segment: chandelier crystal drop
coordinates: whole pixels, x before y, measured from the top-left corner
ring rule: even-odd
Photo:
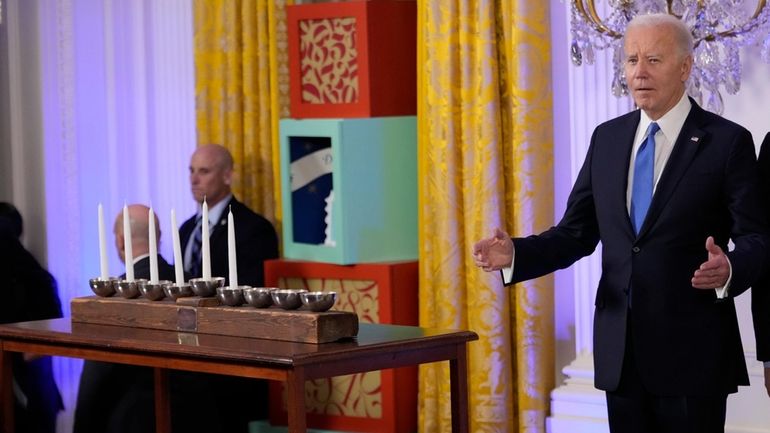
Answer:
[[[688,93],[702,105],[706,101],[705,108],[720,115],[724,110],[721,87],[729,94],[735,94],[740,90],[741,80],[740,49],[744,47],[757,47],[761,60],[770,64],[770,6],[766,0],[606,0],[603,10],[606,16],[602,19],[595,0],[571,0],[571,37],[570,57],[574,65],[593,64],[596,50],[613,49],[613,77],[611,85],[612,94],[618,97],[628,95],[628,90],[623,69],[623,54],[622,39],[629,21],[637,14],[658,13],[667,13],[682,19],[691,31],[694,39],[694,60],[692,73],[687,85]]]

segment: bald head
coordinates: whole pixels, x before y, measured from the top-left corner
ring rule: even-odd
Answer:
[[[209,205],[213,206],[231,193],[231,182],[234,162],[231,154],[225,147],[215,144],[207,144],[198,147],[191,157],[190,168],[190,177],[191,189],[194,199],[199,203],[203,202],[204,196]]]
[[[133,204],[128,206],[128,211],[132,241],[132,248],[134,257],[149,253],[149,207],[139,204]],[[114,226],[115,242],[121,261],[125,261],[125,239],[123,233],[123,213],[121,209],[116,218]],[[153,213],[155,221],[156,240],[159,244],[160,236],[160,227],[157,215]]]

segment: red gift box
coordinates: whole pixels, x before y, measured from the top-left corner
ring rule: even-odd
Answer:
[[[345,265],[276,259],[265,262],[265,283],[271,287],[302,288],[310,290],[337,291],[338,297],[333,309],[356,312],[363,323],[385,323],[417,326],[418,322],[418,261]],[[308,427],[341,431],[398,433],[416,431],[417,423],[417,367],[406,367],[310,381],[306,382],[306,400]],[[270,382],[270,423],[276,425],[287,425],[284,384]]]
[[[416,1],[385,0],[295,5],[287,7],[290,89],[290,110],[292,118],[325,118],[374,117],[416,114]]]

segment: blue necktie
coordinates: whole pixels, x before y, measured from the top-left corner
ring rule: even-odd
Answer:
[[[636,155],[631,200],[631,215],[634,231],[638,234],[646,215],[652,199],[654,182],[655,134],[660,128],[657,123],[653,122],[648,127],[646,140],[639,148]]]

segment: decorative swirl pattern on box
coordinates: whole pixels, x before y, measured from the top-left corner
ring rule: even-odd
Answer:
[[[358,63],[358,52],[356,46],[356,20],[353,16],[321,19],[302,20],[299,24],[301,97],[303,103],[317,104],[332,103],[330,104],[353,103],[358,101],[359,92]]]
[[[356,374],[306,381],[305,392],[306,409],[308,413],[382,419],[382,378],[380,370]],[[376,282],[369,280],[353,280],[314,278],[293,278],[279,278],[279,288],[300,288],[312,291],[336,291],[338,295],[337,302],[332,309],[357,313],[361,323],[379,323],[379,289]],[[284,406],[286,399],[286,390],[284,386],[283,395]]]

